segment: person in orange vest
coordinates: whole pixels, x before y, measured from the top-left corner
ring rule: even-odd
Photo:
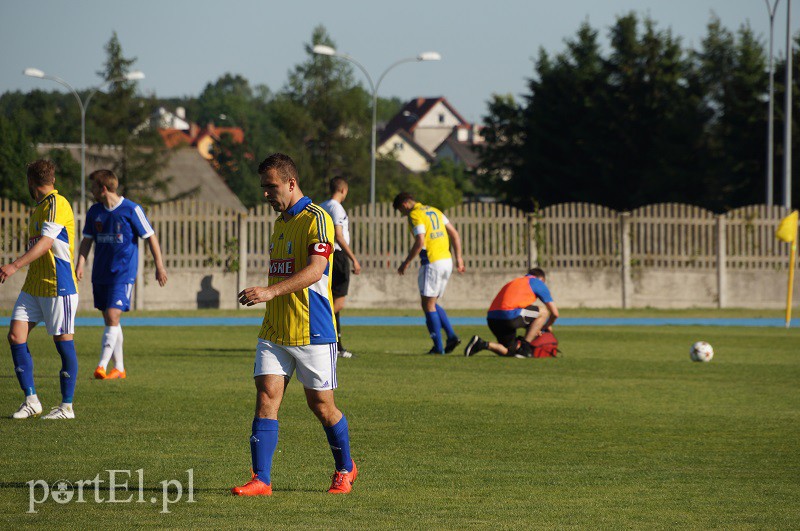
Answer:
[[[515,351],[515,342],[518,328],[526,328],[525,341],[528,345],[544,331],[549,331],[559,315],[558,309],[548,288],[545,283],[546,274],[541,268],[533,268],[525,276],[514,279],[503,286],[491,303],[487,316],[487,321],[489,328],[496,338],[497,342],[485,341],[477,335],[473,336],[465,348],[464,355],[468,357],[482,350],[489,350],[501,356],[529,357],[524,353]],[[540,307],[535,304],[538,299],[545,307]]]

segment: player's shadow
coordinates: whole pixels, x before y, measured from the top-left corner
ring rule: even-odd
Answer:
[[[220,308],[220,292],[212,286],[212,275],[207,275],[201,279],[200,291],[197,292],[197,309],[203,309],[207,308],[216,309]]]

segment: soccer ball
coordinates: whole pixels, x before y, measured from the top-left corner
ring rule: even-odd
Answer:
[[[690,351],[690,357],[692,361],[701,362],[708,362],[712,360],[714,353],[712,346],[708,342],[702,341],[698,341],[693,344]]]

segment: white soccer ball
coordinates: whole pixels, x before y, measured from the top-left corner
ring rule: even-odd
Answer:
[[[690,351],[690,357],[692,361],[701,362],[708,362],[712,360],[714,353],[712,346],[708,342],[702,341],[698,341],[693,344]]]

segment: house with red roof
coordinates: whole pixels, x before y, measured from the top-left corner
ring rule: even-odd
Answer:
[[[454,107],[444,97],[428,98],[421,97],[409,101],[386,125],[381,132],[376,150],[380,157],[392,157],[412,172],[426,172],[438,158],[448,158],[472,170],[477,164],[477,157],[472,148],[483,141],[479,127],[466,121]]]

